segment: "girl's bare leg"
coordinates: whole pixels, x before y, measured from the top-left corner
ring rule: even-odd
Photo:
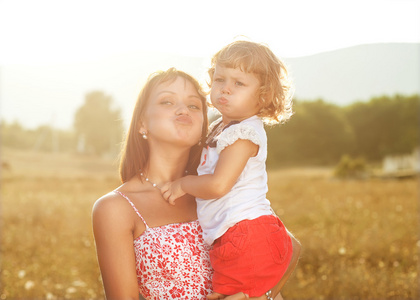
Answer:
[[[287,231],[290,237],[292,242],[293,252],[291,260],[289,265],[285,273],[281,279],[273,289],[271,290],[273,295],[278,295],[273,299],[278,300],[282,300],[283,298],[280,292],[283,287],[293,272],[297,265],[300,255],[301,249],[301,245],[299,241],[288,231]]]

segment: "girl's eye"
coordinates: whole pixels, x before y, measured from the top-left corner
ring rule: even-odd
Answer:
[[[237,83],[236,81],[236,85],[239,86],[244,86],[244,84],[243,83],[238,81]]]
[[[214,81],[217,82],[222,82],[225,81],[221,78],[215,78]]]

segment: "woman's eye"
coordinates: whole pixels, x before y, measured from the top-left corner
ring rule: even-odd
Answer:
[[[197,110],[201,110],[201,106],[193,104],[191,104],[188,106],[190,109]]]
[[[173,104],[173,101],[169,99],[164,99],[159,102],[164,105],[169,105]]]

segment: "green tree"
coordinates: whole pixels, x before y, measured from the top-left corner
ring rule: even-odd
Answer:
[[[0,123],[0,133],[2,146],[24,150],[30,150],[52,152],[62,151],[60,152],[73,151],[76,149],[76,145],[73,131],[67,130],[60,130],[47,125],[41,125],[35,129],[25,129],[19,122],[15,121],[12,123],[8,123],[3,119]]]
[[[269,147],[268,154],[268,166],[276,166],[288,164],[335,164],[344,153],[348,153],[352,148],[354,138],[352,130],[341,108],[335,105],[329,104],[321,100],[306,102],[295,101],[294,108],[295,114],[288,123],[267,129]]]
[[[123,128],[123,124],[120,110],[112,107],[113,101],[112,97],[109,96],[100,91],[94,91],[86,94],[84,104],[76,111],[74,125],[79,144],[78,150],[84,152],[97,154],[114,153],[119,149],[119,144],[122,138]]]
[[[9,146],[7,147],[26,149],[30,146],[26,143],[25,135],[25,131],[21,124],[17,121],[12,122],[14,123],[8,124],[6,121],[2,120],[0,124],[1,128],[1,142],[3,146]]]
[[[420,97],[417,95],[407,97],[399,95],[395,95],[394,97],[384,96],[371,99],[369,102],[359,102],[351,105],[345,109],[348,120],[352,127],[355,134],[355,141],[354,156],[363,156],[370,160],[380,160],[385,156],[391,154],[401,154],[410,153],[413,149],[419,145],[419,127]]]

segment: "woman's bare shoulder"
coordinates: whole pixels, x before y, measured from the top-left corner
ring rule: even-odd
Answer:
[[[102,196],[98,199],[95,202],[93,206],[93,211],[99,211],[111,209],[114,207],[119,205],[121,201],[120,200],[121,196],[117,193],[114,191],[112,191]]]
[[[121,221],[127,221],[129,220],[128,216],[133,217],[133,209],[125,195],[130,194],[138,189],[138,185],[134,178],[132,179],[106,194],[96,200],[93,206],[92,210],[93,218],[97,217],[124,219],[126,219]]]
[[[100,241],[111,239],[115,241],[127,235],[132,237],[136,229],[137,217],[133,209],[126,199],[116,192],[112,191],[96,200],[92,210],[92,219],[93,231],[95,236],[95,240]]]
[[[93,218],[118,219],[123,219],[121,220],[127,219],[127,215],[131,215],[131,211],[132,209],[128,202],[122,196],[114,190],[104,195],[95,201],[92,210],[92,214]]]

